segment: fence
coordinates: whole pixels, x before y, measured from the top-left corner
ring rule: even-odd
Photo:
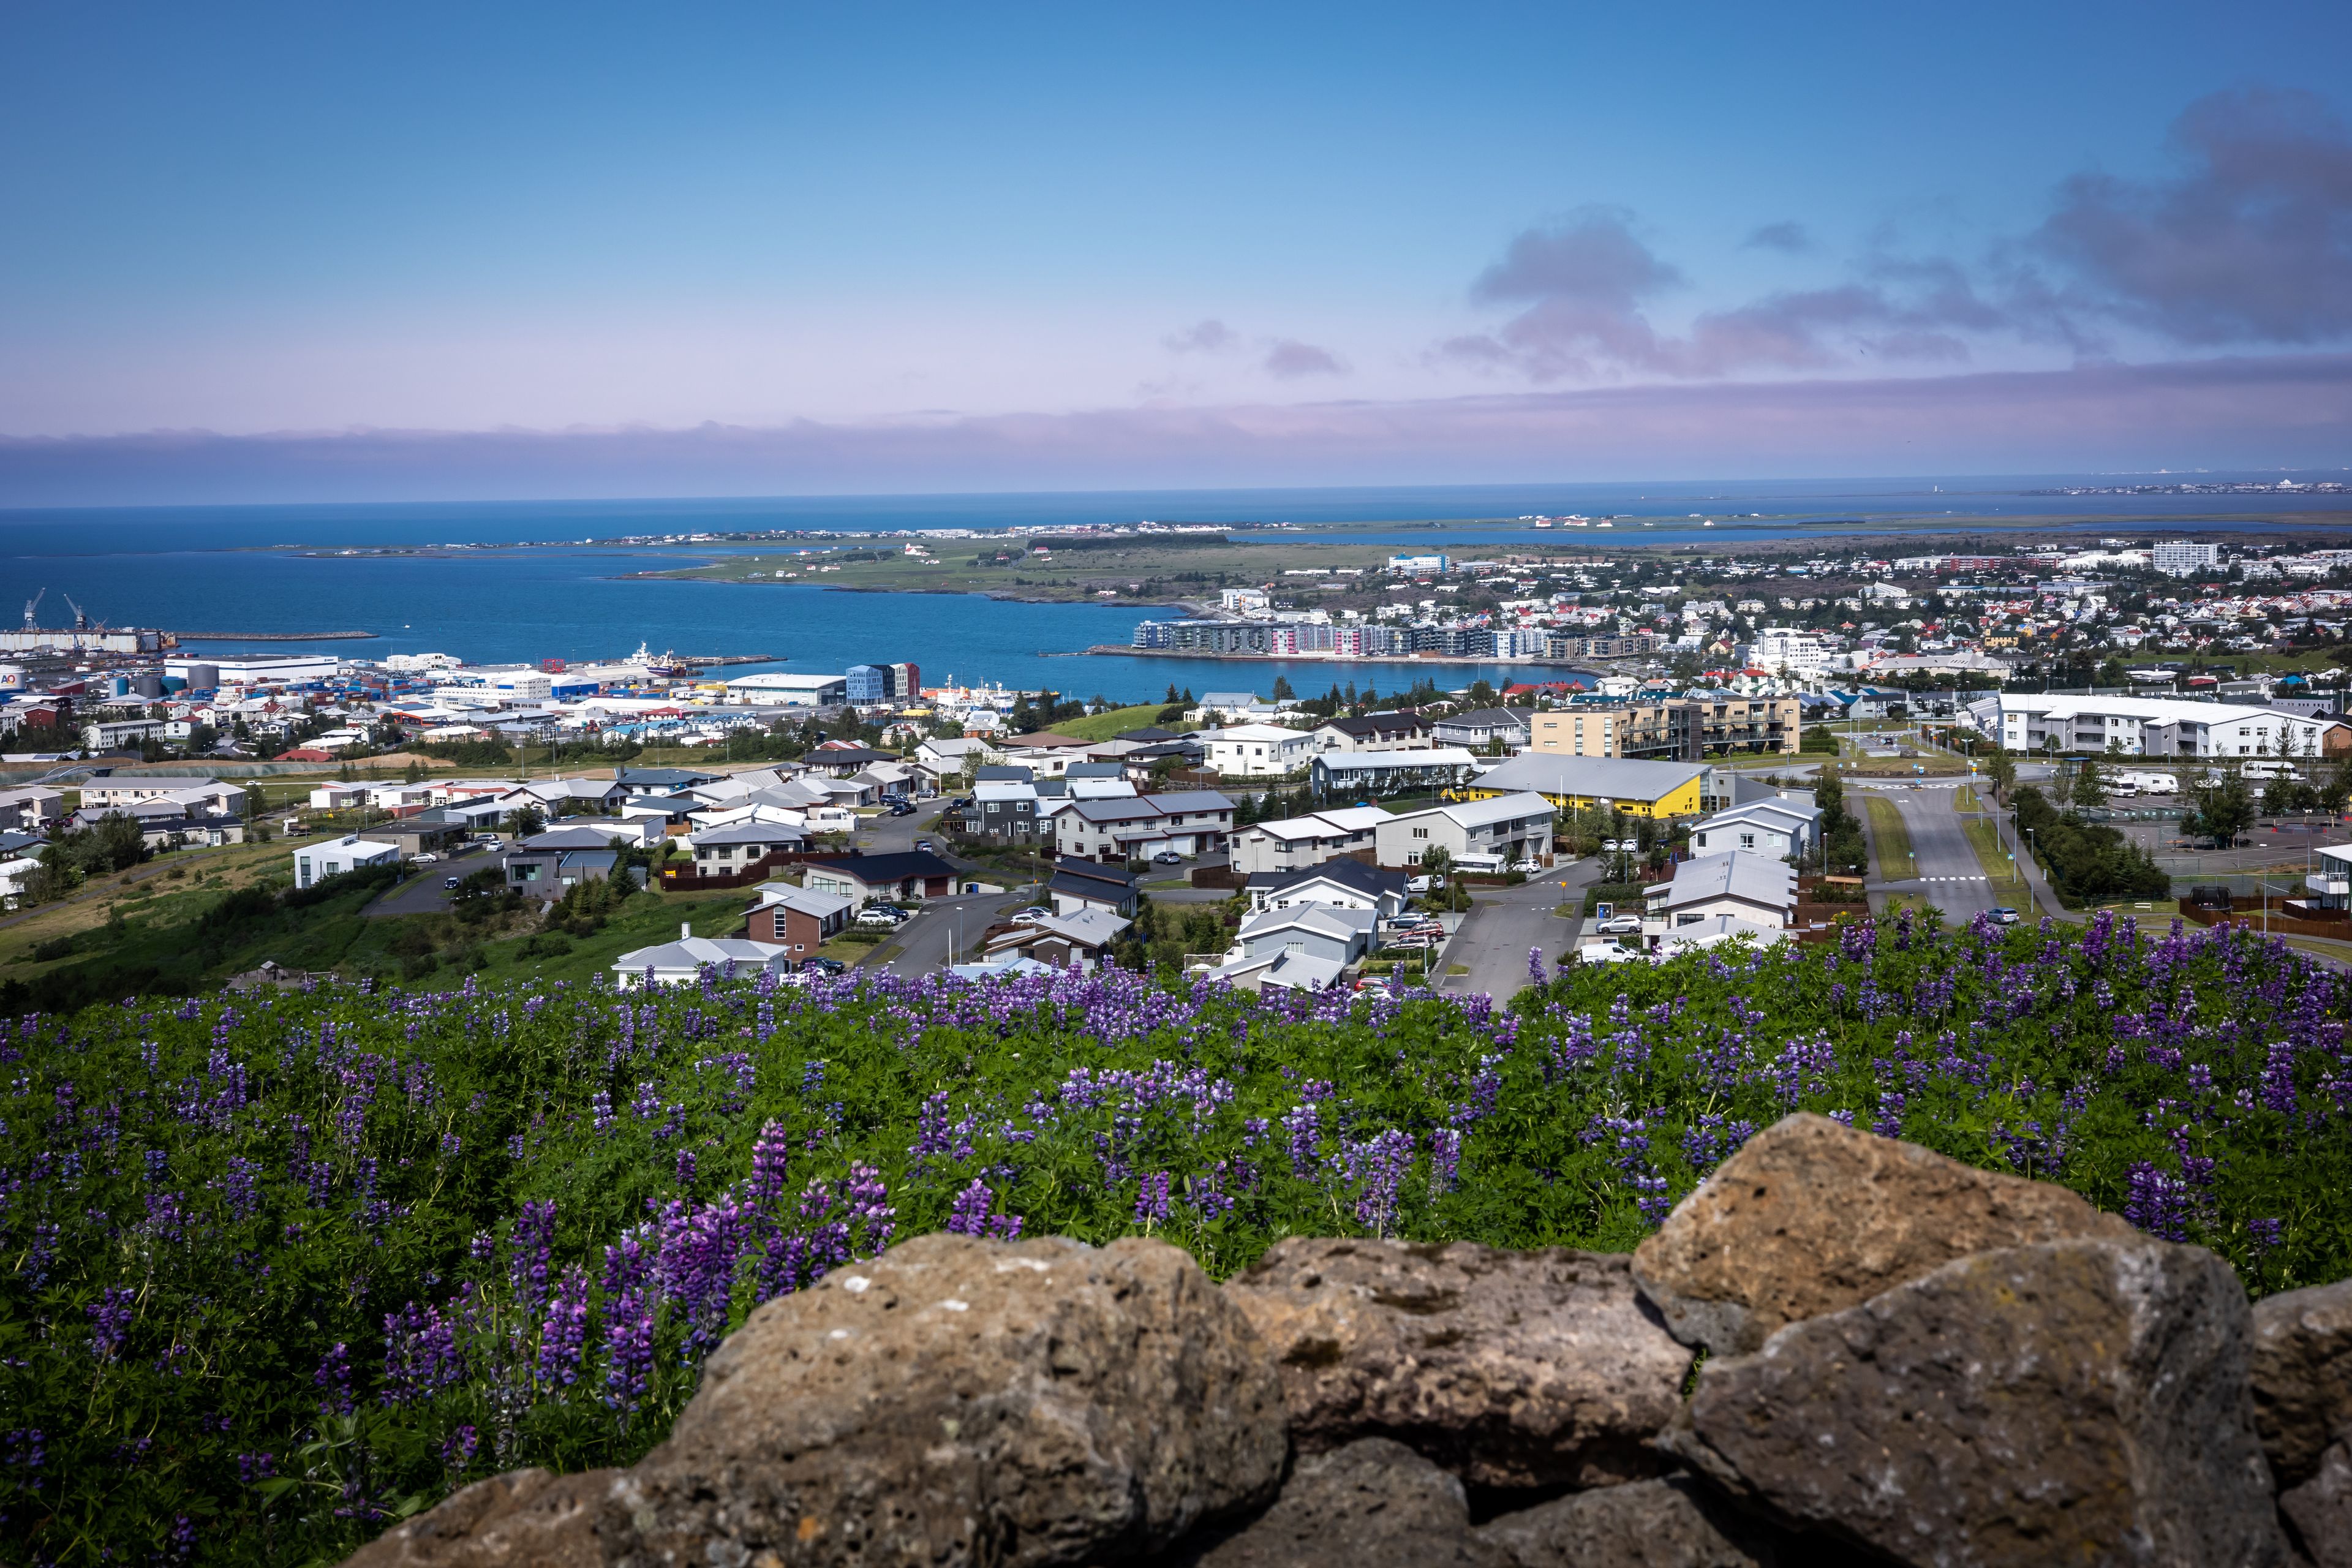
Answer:
[[[2352,940],[2352,919],[2344,911],[2287,911],[2285,900],[2276,897],[2231,897],[2229,908],[2198,902],[2194,898],[2178,900],[2177,910],[2183,919],[2203,927],[2230,922],[2273,933]]]

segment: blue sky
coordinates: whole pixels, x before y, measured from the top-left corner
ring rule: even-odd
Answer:
[[[2341,5],[1679,7],[1501,6],[962,7],[258,5],[11,6],[0,28],[0,502],[63,483],[102,495],[109,468],[157,430],[334,444],[352,432],[571,433],[725,426],[773,437],[777,456],[728,483],[873,489],[1091,480],[1615,478],[1607,427],[1632,393],[1646,398],[1622,459],[1743,473],[1768,459],[1905,468],[1900,440],[1851,441],[1819,386],[1928,380],[1982,407],[1989,376],[2043,376],[2034,427],[1974,426],[1958,446],[1920,387],[1902,389],[1945,472],[2042,466],[2083,400],[2082,461],[2315,462],[2342,452],[2343,420],[2251,418],[2243,375],[2278,372],[2282,406],[2334,398],[2352,324],[2352,151],[2338,65],[2352,49],[2352,8]],[[2187,362],[2247,363],[2207,412],[2117,445],[2116,367],[2179,379]],[[394,489],[429,482],[433,447],[417,435]],[[592,489],[679,478],[603,461]],[[974,444],[1037,459],[971,466]],[[1436,471],[1468,450],[1477,475]]]

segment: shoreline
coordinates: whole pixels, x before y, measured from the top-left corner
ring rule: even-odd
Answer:
[[[1342,657],[1321,650],[1291,654],[1223,653],[1185,649],[1142,648],[1121,645],[1093,645],[1078,652],[1083,655],[1228,662],[1325,664],[1341,668],[1414,665],[1492,667],[1528,665],[1563,669],[1597,678],[1609,672],[1592,668],[1590,661],[1491,656],[1454,656],[1421,653],[1374,657]]]

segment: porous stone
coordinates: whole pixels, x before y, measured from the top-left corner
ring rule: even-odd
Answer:
[[[1472,1530],[1464,1486],[1458,1478],[1394,1440],[1368,1437],[1328,1452],[1301,1458],[1274,1505],[1246,1527],[1218,1539],[1189,1543],[1173,1556],[1178,1568],[1381,1568],[1392,1564],[1423,1568],[1512,1568],[1507,1555]]]
[[[2307,1560],[2316,1568],[2352,1568],[2352,1447],[2339,1440],[2325,1449],[2312,1477],[2281,1494],[2278,1504]]]
[[[1842,1534],[1905,1564],[2165,1563],[2267,1568],[2286,1556],[2246,1389],[2248,1304],[2230,1266],[2205,1249],[2143,1239],[2080,1239],[1972,1255],[1844,1310],[1788,1325],[1754,1354],[1706,1363],[1687,1408],[1660,1441],[1712,1479],[1795,1525]]]
[[[1914,1144],[1881,1138],[1812,1113],[1797,1113],[1758,1133],[1674,1210],[1660,1230],[1644,1239],[1633,1253],[1633,1275],[1678,1338],[1721,1356],[1752,1352],[1783,1324],[1845,1309],[1969,1253],[2078,1237],[2131,1237],[2133,1228],[2062,1187],[1978,1170]]]
[[[2255,1304],[2252,1316],[2252,1380],[2256,1423],[2280,1487],[2292,1488],[2317,1473],[2323,1453],[2352,1429],[2352,1279],[2271,1296]]]
[[[1731,1507],[1687,1476],[1673,1476],[1574,1494],[1497,1518],[1479,1532],[1505,1552],[1513,1568],[1815,1568],[1820,1557],[1810,1550],[1790,1556],[1777,1549],[1781,1533]]]
[[[628,1550],[625,1526],[617,1541],[599,1521],[600,1508],[619,1472],[608,1468],[558,1478],[544,1469],[530,1468],[499,1475],[462,1489],[428,1512],[394,1527],[350,1558],[345,1568],[598,1568]]]
[[[1270,1356],[1245,1318],[1178,1247],[1130,1237],[1097,1249],[1061,1237],[1003,1243],[935,1233],[766,1304],[707,1362],[704,1386],[676,1421],[671,1438],[619,1479],[614,1511],[636,1532],[640,1563],[691,1564],[1040,1565],[1133,1560],[1162,1549],[1198,1527],[1272,1498],[1286,1460],[1281,1386]]]
[[[1395,1437],[1481,1487],[1600,1486],[1657,1473],[1660,1464],[1648,1441],[1674,1413],[1692,1358],[1638,1297],[1624,1257],[1556,1249],[1512,1253],[1466,1242],[1439,1246],[1374,1240],[1291,1237],[1279,1242],[1254,1267],[1225,1288],[1278,1361],[1293,1439],[1302,1452],[1323,1451],[1370,1435]]]

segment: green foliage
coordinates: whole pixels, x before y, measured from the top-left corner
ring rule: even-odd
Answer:
[[[2014,800],[2018,825],[2030,834],[2032,848],[2054,887],[2072,899],[2087,901],[2106,899],[2158,899],[2170,896],[2170,879],[2142,849],[2109,826],[2086,824],[2072,812],[2061,815],[2034,786],[2018,789]]]
[[[1836,755],[1840,750],[1833,732],[1825,726],[1817,724],[1807,728],[1801,733],[1800,752]]]
[[[2234,771],[2224,771],[2218,776],[2209,775],[2188,791],[2192,808],[2182,819],[2183,833],[2205,837],[2219,846],[2233,844],[2257,819],[2256,803],[2246,781]]]

